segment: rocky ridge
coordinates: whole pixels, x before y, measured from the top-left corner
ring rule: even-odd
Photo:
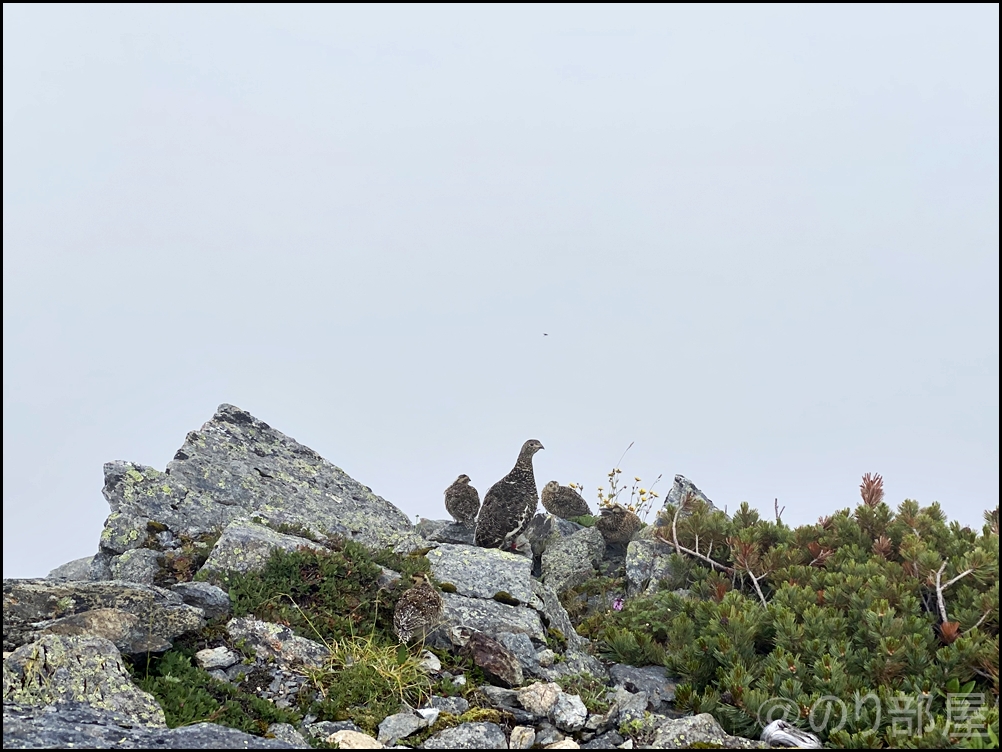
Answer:
[[[672,708],[675,682],[660,666],[637,667],[602,663],[575,629],[560,597],[615,564],[624,568],[629,594],[651,589],[665,573],[670,548],[645,529],[627,546],[625,560],[610,563],[598,530],[540,514],[528,526],[525,545],[516,552],[474,547],[469,529],[443,520],[412,525],[405,514],[311,450],[236,407],[224,404],[203,427],[190,433],[164,472],[125,461],[106,464],[104,494],[111,509],[95,556],[58,567],[46,579],[4,580],[4,747],[19,748],[62,746],[148,748],[302,748],[337,744],[346,749],[419,745],[427,749],[628,748],[677,748],[685,746],[765,747],[762,742],[727,735],[710,715],[680,717]],[[195,652],[194,662],[223,687],[237,686],[277,709],[294,712],[311,675],[329,662],[333,646],[295,633],[289,626],[247,616],[233,617],[224,573],[261,571],[273,550],[326,552],[334,538],[423,558],[446,603],[441,624],[428,638],[426,647],[472,664],[488,682],[460,696],[429,696],[422,706],[387,715],[370,734],[350,721],[299,715],[297,723],[263,723],[255,735],[207,721],[169,729],[157,698],[137,687],[126,666],[166,652],[183,636],[210,631],[217,646]],[[461,687],[470,674],[447,674],[435,654],[427,651],[423,670]],[[384,567],[377,581],[379,588],[398,588],[401,575]],[[676,476],[676,495],[700,493],[688,480]]]

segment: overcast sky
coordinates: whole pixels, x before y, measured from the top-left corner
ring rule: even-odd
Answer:
[[[510,469],[525,438],[539,438],[535,479],[584,482],[589,503],[630,442],[622,477],[688,477],[721,507],[747,501],[771,516],[775,497],[795,525],[856,503],[862,473],[883,473],[888,503],[940,501],[952,519],[978,526],[999,495],[999,6],[491,6],[22,6],[3,5],[3,269],[4,577],[41,576],[65,561],[94,553],[108,508],[101,494],[103,462],[122,458],[162,468],[223,401],[233,403],[312,448],[412,516],[445,517],[441,492],[462,472],[483,492]]]

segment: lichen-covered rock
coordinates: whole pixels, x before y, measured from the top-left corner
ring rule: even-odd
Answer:
[[[541,559],[542,580],[559,594],[586,581],[595,574],[595,568],[601,560],[606,546],[601,534],[595,527],[581,529],[568,536],[562,536],[548,542]]]
[[[440,582],[452,584],[459,595],[484,599],[512,599],[520,604],[541,605],[535,598],[531,584],[532,561],[527,558],[498,549],[452,544],[442,544],[426,553],[433,577]]]
[[[582,649],[588,642],[585,638],[578,635],[566,611],[552,587],[534,578],[532,584],[533,590],[542,604],[540,611],[546,622],[548,629],[558,631],[566,641],[569,648]]]
[[[519,686],[524,678],[521,666],[517,657],[500,642],[482,632],[464,626],[451,628],[451,635],[453,643],[460,648],[460,653],[471,658],[476,666],[480,668],[491,683],[507,687]]]
[[[293,551],[299,548],[306,548],[318,551],[326,551],[325,547],[307,539],[296,536],[279,533],[267,527],[244,520],[237,520],[228,525],[213,548],[202,569],[208,572],[225,572],[229,570],[244,572],[263,569],[275,549]]]
[[[61,579],[78,581],[91,579],[91,565],[95,556],[91,555],[70,561],[50,571],[45,579]]]
[[[588,716],[587,709],[579,695],[574,694],[560,693],[550,713],[550,717],[555,726],[561,730],[570,733],[577,732],[583,728]]]
[[[524,672],[530,675],[536,675],[540,667],[540,663],[537,654],[537,650],[528,635],[521,633],[501,632],[496,634],[497,640],[503,645],[516,657]]]
[[[403,712],[388,716],[379,724],[377,740],[381,743],[387,745],[395,745],[397,740],[405,738],[428,725],[427,719],[413,712]]]
[[[654,716],[652,720],[656,725],[652,741],[649,746],[654,749],[688,749],[698,744],[704,747],[739,749],[769,748],[767,744],[727,734],[713,717],[706,712],[697,715],[674,719],[668,719],[661,716]]]
[[[160,653],[170,649],[171,643],[167,640],[154,634],[141,623],[137,615],[118,609],[105,609],[99,608],[36,624],[40,629],[39,635],[54,634],[69,636],[89,636],[102,637],[111,641],[124,655],[135,655],[150,653]]]
[[[208,648],[200,650],[195,653],[194,657],[199,666],[208,671],[215,669],[225,669],[230,667],[241,661],[242,657],[239,653],[225,646],[221,646],[214,648]]]
[[[258,657],[265,660],[273,659],[286,666],[301,664],[316,667],[321,667],[330,656],[330,652],[324,645],[294,634],[290,628],[250,617],[239,617],[230,620],[227,624],[227,632],[233,641],[243,640],[253,649]]]
[[[443,521],[445,524],[422,533],[428,541],[442,543],[461,544],[471,546],[475,545],[474,537],[475,529],[474,527],[455,522]]]
[[[673,546],[656,539],[656,527],[650,526],[640,532],[627,546],[625,560],[625,568],[628,586],[628,594],[632,596],[644,592],[656,591],[660,580],[670,575],[668,558],[674,550]]]
[[[109,608],[128,612],[138,617],[137,626],[168,642],[182,634],[202,628],[205,623],[203,610],[185,604],[179,595],[158,587],[118,581],[79,581],[36,579],[10,579],[3,582],[3,622],[4,650],[9,651],[35,640],[43,629],[57,619],[95,609]]]
[[[268,725],[267,736],[286,743],[295,748],[305,749],[309,749],[312,747],[295,727],[287,723],[273,723]]]
[[[492,600],[468,597],[450,593],[442,593],[444,605],[440,630],[447,630],[454,626],[466,626],[490,634],[501,632],[510,632],[523,633],[540,643],[545,642],[545,632],[537,610],[521,606],[513,606]]]
[[[656,711],[661,702],[673,702],[675,694],[676,682],[669,678],[666,669],[661,666],[652,666],[636,667],[625,664],[613,664],[609,669],[609,674],[614,686],[621,687],[630,692],[645,692],[651,704],[650,709]]]
[[[531,749],[535,742],[535,728],[524,726],[516,726],[511,729],[509,740],[509,749]]]
[[[103,749],[287,749],[296,747],[285,741],[254,736],[239,730],[211,723],[199,723],[173,729],[138,724],[128,717],[80,702],[70,702],[41,707],[30,707],[5,702],[3,706],[3,749],[67,749],[80,748]]]
[[[537,715],[545,717],[549,716],[563,692],[559,684],[553,683],[536,682],[517,691],[518,701],[523,708]]]
[[[458,716],[466,712],[469,708],[469,702],[461,697],[451,697],[433,696],[429,698],[427,705],[432,708]]]
[[[419,746],[426,749],[507,749],[508,747],[504,732],[499,725],[492,723],[463,723],[454,727],[443,730],[433,735]]]
[[[94,707],[120,714],[140,725],[166,726],[163,711],[152,696],[136,687],[122,663],[121,654],[111,641],[101,637],[45,635],[36,642],[18,648],[5,661],[4,703],[11,702],[24,706],[42,706],[71,701],[86,702]],[[8,685],[8,671],[17,680]]]
[[[190,433],[165,472],[128,462],[114,462],[106,464],[104,494],[112,509],[101,538],[101,550],[112,557],[131,549],[171,547],[171,541],[194,538],[216,532],[240,517],[258,516],[277,526],[285,522],[329,534],[341,534],[373,547],[392,546],[403,552],[422,546],[422,538],[415,533],[405,514],[314,452],[235,406],[223,404],[201,429]],[[148,543],[154,532],[163,539],[155,545]]]
[[[117,557],[110,564],[112,578],[116,580],[130,581],[147,585],[153,585],[158,572],[162,567],[164,556],[162,552],[145,548],[129,549]]]
[[[170,590],[180,596],[186,604],[203,609],[206,619],[212,619],[229,614],[231,610],[231,603],[227,592],[216,586],[206,582],[182,582],[172,586]]]

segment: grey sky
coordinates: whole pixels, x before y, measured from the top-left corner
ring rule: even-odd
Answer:
[[[163,468],[189,432],[208,420],[219,402],[232,402],[312,448],[412,516],[445,517],[441,492],[463,471],[482,492],[509,470],[524,439],[540,438],[536,480],[583,481],[589,502],[628,444],[623,477],[685,476],[732,511],[744,499],[768,514],[777,496],[793,524],[857,503],[861,473],[882,472],[889,502],[939,500],[952,518],[980,526],[982,510],[998,504],[999,369],[999,6],[455,7],[12,6],[3,5],[4,576],[39,576],[65,561],[95,552],[107,505],[101,495],[103,462],[123,458]]]

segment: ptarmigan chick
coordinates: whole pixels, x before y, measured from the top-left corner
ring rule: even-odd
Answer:
[[[550,481],[544,486],[541,497],[543,507],[552,514],[563,519],[567,519],[590,514],[590,510],[586,501],[576,490],[567,486],[559,485],[557,481]]]
[[[513,547],[517,538],[525,529],[536,512],[539,498],[534,476],[532,461],[533,455],[544,447],[537,439],[530,439],[523,444],[513,469],[503,478],[492,486],[486,493],[475,530],[475,542],[477,546],[492,548]]]
[[[626,544],[641,527],[641,519],[634,513],[618,503],[610,507],[603,507],[599,518],[595,523],[607,544]]]
[[[445,505],[448,512],[457,522],[469,528],[474,526],[480,506],[480,498],[476,488],[470,485],[471,479],[467,474],[461,474],[445,491]]]
[[[394,609],[393,628],[395,633],[401,641],[406,643],[415,640],[423,640],[439,623],[444,607],[443,597],[430,582],[425,574],[415,576],[416,585],[402,594]]]

